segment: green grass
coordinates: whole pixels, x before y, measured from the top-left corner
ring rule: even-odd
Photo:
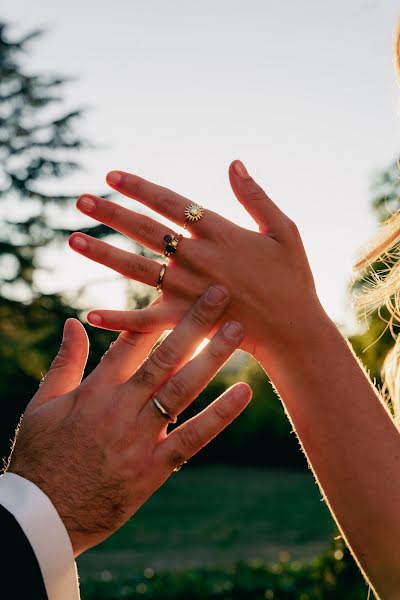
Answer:
[[[151,498],[125,526],[102,544],[86,553],[77,561],[82,580],[89,576],[106,576],[109,571],[115,576],[125,576],[131,573],[140,573],[147,567],[155,570],[183,568],[201,565],[229,564],[239,560],[276,560],[280,554],[287,552],[295,559],[310,559],[327,545],[335,532],[334,524],[310,473],[255,468],[193,467],[186,465],[180,472],[173,474],[166,484]]]

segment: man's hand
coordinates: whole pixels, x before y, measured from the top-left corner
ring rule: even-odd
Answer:
[[[252,393],[246,384],[236,384],[198,415],[167,434],[168,419],[162,413],[163,409],[173,421],[195,398],[243,340],[242,326],[236,322],[226,323],[199,355],[189,360],[200,344],[221,317],[229,302],[228,292],[222,286],[212,286],[194,305],[172,333],[136,368],[151,349],[158,334],[138,334],[122,333],[90,376],[80,383],[88,352],[87,337],[80,323],[72,318],[66,322],[62,346],[39,390],[26,409],[10,458],[8,470],[28,479],[38,485],[51,499],[66,527],[76,556],[105,539],[123,524],[169,476],[173,470],[191,457],[229,424],[248,404]],[[152,400],[155,395],[159,405]]]

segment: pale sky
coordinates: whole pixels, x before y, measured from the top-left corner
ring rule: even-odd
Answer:
[[[47,36],[33,45],[27,66],[79,77],[68,88],[68,104],[88,106],[81,131],[98,147],[81,155],[85,170],[62,184],[62,189],[94,193],[105,190],[104,174],[114,168],[130,171],[173,189],[243,225],[254,227],[231,193],[227,173],[228,164],[238,157],[274,200],[297,222],[305,243],[322,303],[332,318],[339,322],[350,321],[346,288],[356,251],[374,232],[375,223],[369,207],[370,185],[374,174],[396,158],[400,149],[400,96],[394,68],[393,53],[394,32],[400,9],[395,0],[200,0],[115,0],[111,2],[32,0],[14,0],[3,4],[1,18],[15,23],[15,33],[40,26],[48,28]],[[49,291],[75,289],[92,278],[103,282],[94,284],[82,301],[86,307],[122,307],[124,299],[120,284],[111,282],[113,275],[64,247],[44,257],[49,265],[59,264],[56,274],[39,276],[42,286]],[[67,214],[64,218],[79,227],[89,222],[82,217]],[[137,204],[129,200],[125,205],[137,209]]]

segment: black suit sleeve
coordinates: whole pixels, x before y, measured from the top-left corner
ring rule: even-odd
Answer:
[[[29,542],[22,529],[12,514],[0,505],[0,596],[5,599],[9,598],[25,600],[48,600],[48,598],[39,565],[33,550]]]

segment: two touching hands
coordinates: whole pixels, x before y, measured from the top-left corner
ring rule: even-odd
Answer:
[[[151,399],[155,394],[173,419],[189,405],[238,346],[258,357],[267,356],[271,364],[294,345],[302,346],[309,327],[323,311],[316,294],[313,279],[297,227],[267,196],[238,160],[229,169],[230,182],[236,196],[258,224],[259,233],[242,228],[207,209],[202,219],[187,226],[192,237],[182,239],[167,268],[161,294],[149,308],[130,312],[98,310],[89,313],[88,320],[92,325],[123,331],[94,371],[81,383],[88,352],[88,342],[84,329],[77,320],[67,320],[61,349],[41,387],[27,408],[10,459],[9,470],[33,481],[51,498],[67,529],[76,555],[99,543],[120,527],[169,476],[173,470],[189,458],[227,426],[248,404],[252,393],[246,384],[237,384],[197,416],[168,433],[166,422]],[[83,212],[160,254],[165,250],[164,235],[171,233],[169,228],[146,216],[126,209],[98,197],[86,194],[78,199],[77,206]],[[121,250],[81,233],[71,235],[70,244],[74,250],[131,278],[156,287],[161,265],[156,261]],[[121,193],[141,202],[180,226],[185,224],[185,208],[191,202],[178,194],[133,175],[113,170],[107,177],[108,184]],[[146,358],[161,332],[178,324],[176,328],[161,345]],[[188,362],[201,341],[208,336],[213,339],[197,357]]]
[[[229,302],[228,291],[221,286],[212,286],[200,297],[171,334],[146,358],[160,332],[145,334],[122,333],[93,372],[81,383],[88,352],[88,340],[82,325],[72,318],[66,321],[61,348],[40,388],[26,409],[10,458],[8,470],[32,481],[49,497],[66,526],[75,556],[104,540],[130,518],[151,494],[168,478],[172,471],[192,456],[228,425],[245,407],[251,399],[251,389],[245,384],[236,384],[195,417],[167,433],[168,421],[157,408],[152,399],[154,394],[173,420],[194,400],[243,339],[243,328],[238,322],[226,322],[200,354],[190,361],[190,357],[222,316]]]
[[[258,225],[259,233],[241,227],[206,208],[202,219],[186,226],[192,237],[180,240],[176,253],[170,260],[163,282],[162,293],[149,308],[133,311],[94,310],[86,317],[92,325],[115,330],[148,331],[172,328],[206,287],[218,281],[229,290],[231,301],[223,318],[239,320],[243,325],[246,334],[240,347],[259,358],[260,348],[272,358],[297,341],[302,344],[309,325],[323,310],[317,297],[311,271],[297,227],[272,201],[248,173],[241,161],[234,161],[229,168],[229,178],[234,194]],[[78,199],[77,208],[85,214],[114,229],[161,255],[165,247],[164,236],[172,232],[168,227],[147,216],[132,211],[93,195],[85,194]],[[130,278],[156,287],[161,266],[157,261],[116,248],[82,233],[74,233],[70,239],[70,246],[79,253]],[[128,173],[113,171],[106,176],[108,184],[123,195],[136,200],[167,218],[178,226],[186,224],[185,209],[191,201],[170,190]]]

